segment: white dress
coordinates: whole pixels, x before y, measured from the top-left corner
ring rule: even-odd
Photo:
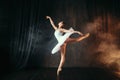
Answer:
[[[72,32],[66,32],[63,36],[63,33],[58,30],[57,29],[54,33],[55,36],[58,42],[56,46],[52,49],[52,54],[54,54],[59,51],[61,46],[63,45],[67,38],[69,38],[70,35],[74,33]],[[73,30],[75,29],[71,28],[68,30],[72,30],[75,31]]]

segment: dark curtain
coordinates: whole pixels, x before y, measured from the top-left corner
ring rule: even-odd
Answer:
[[[10,44],[10,59],[11,67],[14,68],[19,69],[23,68],[27,66],[28,67],[33,67],[39,64],[40,67],[43,64],[44,60],[45,53],[50,54],[50,48],[47,47],[50,47],[55,44],[51,44],[53,36],[53,31],[51,27],[47,26],[47,24],[45,16],[47,14],[49,14],[48,8],[49,4],[47,2],[38,0],[21,0],[19,1],[15,1],[11,2],[10,7],[9,21],[10,23],[10,37],[11,35]],[[51,6],[51,9],[49,8],[51,11],[52,7]],[[51,46],[46,46],[49,45]]]
[[[56,67],[58,66],[60,57],[58,53],[54,55],[51,55],[51,50],[57,42],[54,36],[54,31],[50,24],[48,20],[46,20],[45,16],[48,15],[52,17],[56,25],[60,21],[64,21],[66,26],[64,27],[66,28],[73,27],[74,29],[82,32],[85,33],[89,32],[91,34],[89,38],[78,43],[72,44],[68,44],[66,53],[66,62],[64,66],[69,67],[84,67],[93,66],[102,67],[102,65],[112,66],[112,68],[114,63],[117,59],[117,62],[116,64],[119,68],[119,64],[118,62],[120,61],[118,56],[120,55],[119,51],[120,45],[119,47],[120,41],[119,43],[120,37],[119,39],[120,27],[119,21],[120,17],[120,1],[118,0],[58,0],[10,0],[8,6],[8,21],[9,39],[8,37],[9,43],[7,44],[9,47],[9,61],[11,69],[21,69],[30,67]],[[115,55],[114,60],[111,56],[115,52],[114,57]],[[110,55],[110,56],[107,56],[107,54]],[[114,52],[110,51],[113,50]],[[109,60],[113,59],[112,61]],[[105,59],[107,58],[108,60]]]
[[[3,1],[1,0],[0,3],[0,65],[1,63],[0,69],[0,73],[5,74],[3,73],[9,70],[9,42],[10,38],[8,34],[9,34],[8,23],[8,6],[7,5],[9,4],[5,4],[6,2],[7,1]]]

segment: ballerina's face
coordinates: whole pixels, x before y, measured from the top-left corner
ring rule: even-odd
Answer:
[[[63,27],[64,24],[62,20],[61,22],[58,23],[59,28]]]

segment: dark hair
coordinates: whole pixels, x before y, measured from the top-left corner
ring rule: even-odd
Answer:
[[[63,21],[61,21],[57,24],[61,23],[65,24],[65,22]]]

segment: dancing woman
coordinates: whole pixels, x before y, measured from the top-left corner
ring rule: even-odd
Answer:
[[[57,71],[57,75],[59,75],[59,73],[62,69],[62,67],[65,61],[66,47],[67,43],[76,42],[78,42],[88,37],[89,35],[89,33],[88,33],[84,35],[80,32],[78,31],[76,31],[72,28],[68,29],[68,30],[63,28],[64,24],[63,21],[62,21],[58,23],[58,27],[56,26],[55,25],[53,21],[50,16],[46,16],[47,19],[49,19],[51,24],[55,31],[54,34],[58,42],[56,46],[53,48],[51,53],[54,54],[59,51],[60,51],[61,55],[61,60]],[[80,37],[76,38],[70,38],[70,35],[74,34],[75,33],[76,33],[80,35]]]

